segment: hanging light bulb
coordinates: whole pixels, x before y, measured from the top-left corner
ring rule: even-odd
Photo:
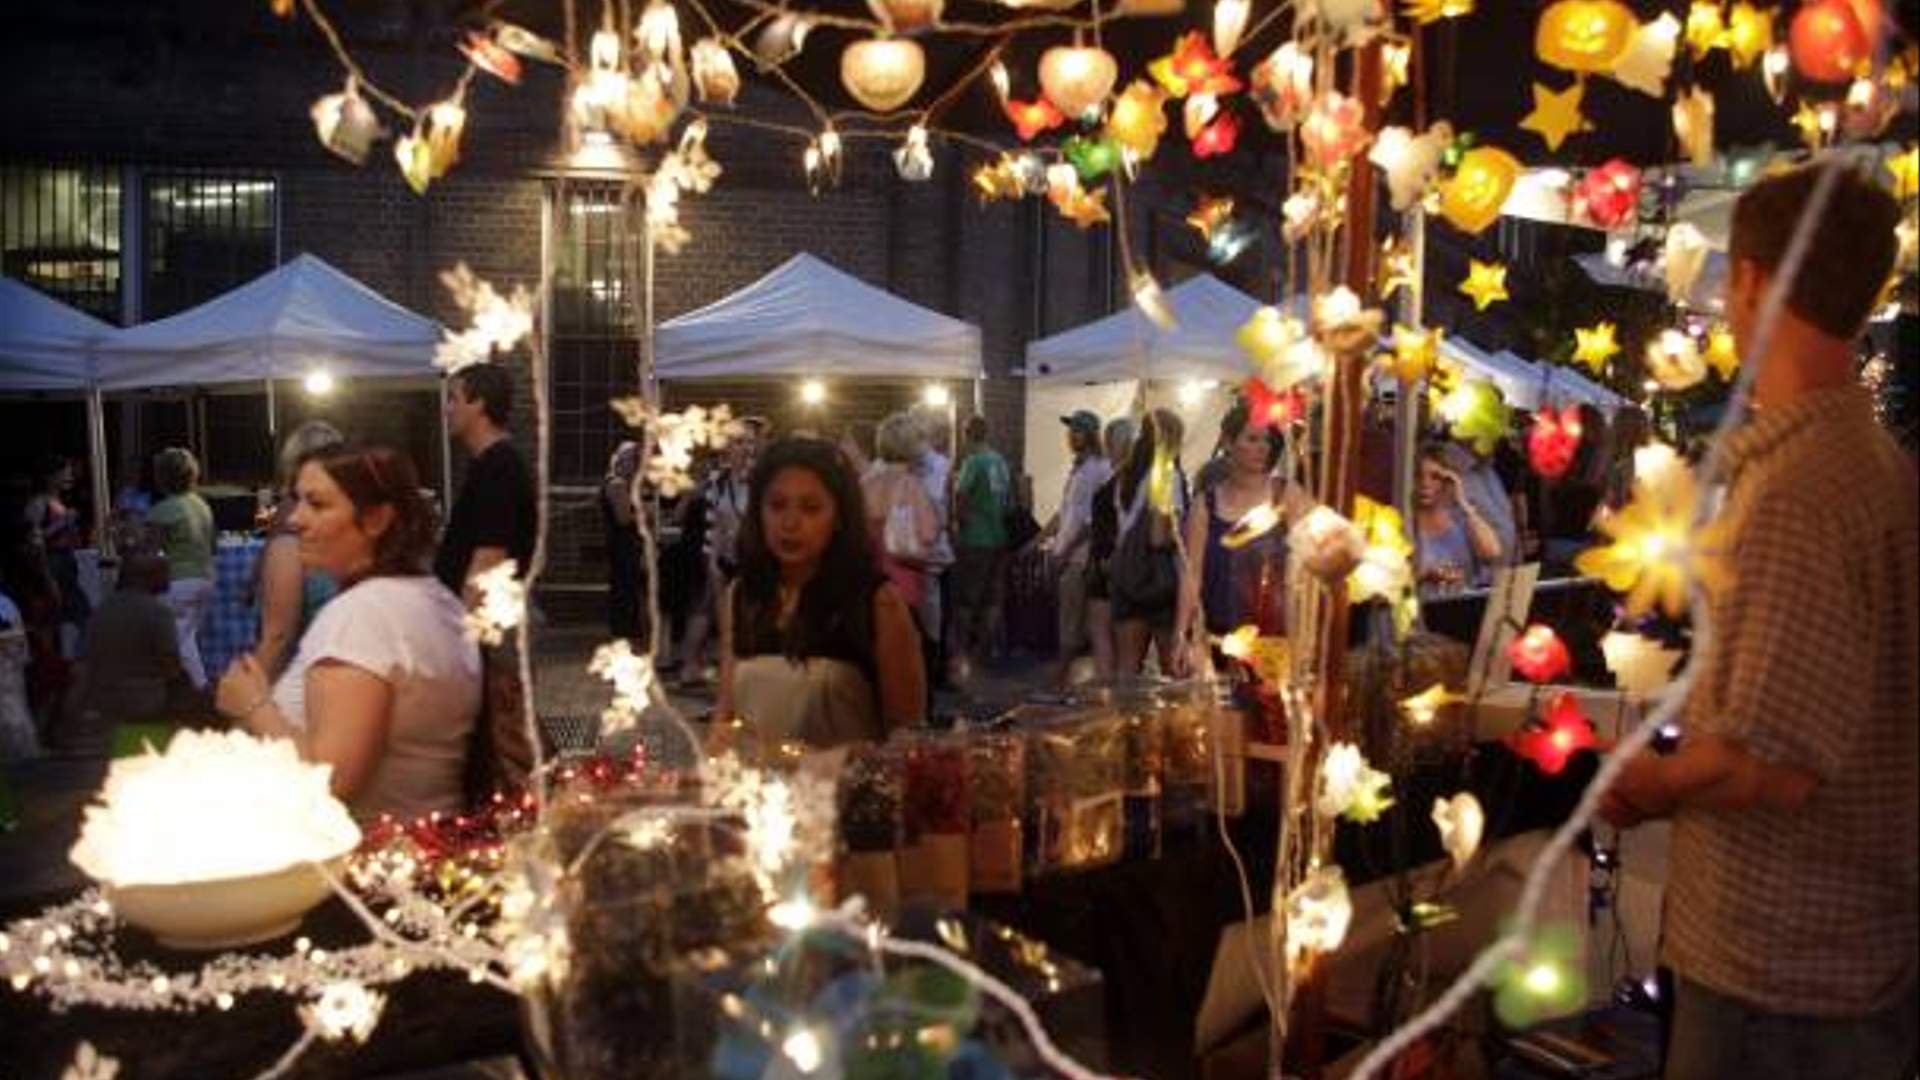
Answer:
[[[757,36],[754,46],[755,57],[763,71],[778,66],[797,55],[804,47],[805,40],[812,28],[812,23],[804,17],[785,12],[769,22]]]
[[[902,145],[894,151],[894,159],[899,176],[910,182],[924,182],[931,178],[933,163],[930,152],[927,130],[923,124],[915,124],[910,128]]]
[[[731,106],[741,87],[741,79],[730,51],[717,37],[705,37],[696,42],[691,52],[693,78],[700,100],[705,103]]]
[[[1778,104],[1783,104],[1786,96],[1786,80],[1792,66],[1789,48],[1783,44],[1774,44],[1764,55],[1761,60],[1761,70],[1763,82],[1770,97]]]
[[[1004,106],[1010,98],[1010,78],[1008,70],[1003,62],[995,60],[989,70],[989,79],[999,101]]]
[[[321,97],[312,105],[311,114],[319,141],[330,151],[356,165],[363,164],[373,142],[384,134],[377,117],[359,93],[356,78],[349,76],[341,93]]]
[[[657,63],[668,60],[681,51],[681,35],[677,10],[665,0],[652,0],[644,11],[636,31],[639,44],[649,59]]]
[[[1250,11],[1250,0],[1216,0],[1213,15],[1212,37],[1216,56],[1223,59],[1230,56],[1237,48],[1246,27]]]
[[[944,0],[868,0],[868,7],[887,28],[898,33],[911,33],[937,26],[944,11]]]

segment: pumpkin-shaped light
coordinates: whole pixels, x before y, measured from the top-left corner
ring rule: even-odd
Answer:
[[[878,113],[892,112],[910,100],[920,87],[925,77],[925,55],[920,45],[913,41],[901,38],[873,38],[852,43],[841,54],[841,74],[843,85],[854,98],[868,109]]]
[[[1519,175],[1521,164],[1510,154],[1495,147],[1481,146],[1469,150],[1462,155],[1458,168],[1441,190],[1441,211],[1448,221],[1465,232],[1479,233],[1496,220]]]
[[[1845,0],[1820,0],[1801,7],[1791,23],[1789,41],[1791,56],[1795,66],[1806,78],[1819,82],[1836,83],[1851,79],[1859,65],[1869,57],[1871,48],[1870,37],[1854,7]]]
[[[1117,80],[1118,70],[1114,57],[1102,48],[1074,45],[1049,48],[1042,56],[1039,67],[1039,79],[1044,96],[1066,116],[1074,118],[1082,116],[1106,99]]]
[[[1543,62],[1574,72],[1595,73],[1608,71],[1627,50],[1639,25],[1632,10],[1618,0],[1557,0],[1543,12],[1537,25],[1535,44],[1537,54]]]
[[[910,33],[926,29],[937,24],[943,14],[944,0],[869,0],[869,7],[891,30],[901,33]]]

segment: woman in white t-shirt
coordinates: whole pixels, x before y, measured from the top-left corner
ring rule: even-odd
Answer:
[[[296,655],[275,683],[251,655],[237,659],[218,686],[217,707],[258,735],[293,739],[306,758],[333,766],[332,789],[362,820],[385,813],[404,818],[462,806],[465,768],[482,697],[479,649],[464,635],[462,603],[424,568],[433,542],[432,516],[418,493],[417,475],[409,461],[389,448],[330,452],[302,466],[296,484],[298,503],[290,518],[305,566],[332,576],[344,589],[320,611],[301,638]]]

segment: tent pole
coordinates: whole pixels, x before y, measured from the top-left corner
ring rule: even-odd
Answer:
[[[446,409],[444,382],[435,384],[435,410],[438,420],[440,436],[441,512],[443,516],[451,512],[454,497],[451,460],[452,452],[450,428]]]
[[[267,411],[267,426],[270,445],[277,441],[278,428],[277,423],[277,399],[274,379],[270,376],[264,380]]]
[[[1416,452],[1419,436],[1421,404],[1424,400],[1424,380],[1414,386],[1400,386],[1396,403],[1393,486],[1393,499],[1404,521],[1413,522],[1413,501]],[[1404,235],[1408,238],[1413,274],[1403,293],[1401,317],[1406,324],[1417,329],[1422,327],[1424,315],[1424,285],[1426,224],[1424,210],[1417,204],[1405,214]]]
[[[103,397],[98,385],[89,387],[87,398],[88,445],[91,470],[95,528],[97,533],[96,545],[102,558],[115,557],[113,531],[109,526],[112,514],[110,479],[107,474],[107,457]]]

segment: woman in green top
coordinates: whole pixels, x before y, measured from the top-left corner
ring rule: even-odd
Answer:
[[[182,664],[196,688],[205,688],[207,676],[196,636],[214,595],[213,566],[214,520],[210,505],[195,491],[200,466],[188,449],[170,446],[154,457],[155,484],[162,499],[152,507],[147,516],[148,537],[167,559],[172,580],[166,598],[175,620]]]

